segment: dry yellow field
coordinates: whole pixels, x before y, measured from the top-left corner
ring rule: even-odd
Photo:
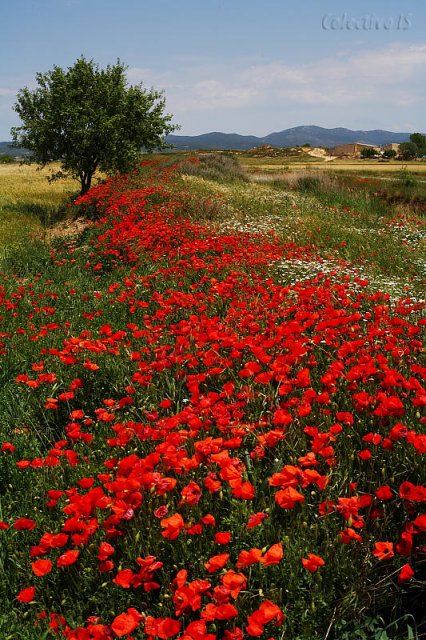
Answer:
[[[55,164],[49,169],[38,169],[33,165],[9,164],[11,165],[0,165],[0,250],[12,245],[25,243],[29,235],[40,234],[44,226],[54,219],[54,215],[69,198],[78,191],[78,182],[72,179],[60,180],[49,184],[48,177],[53,170],[58,170],[59,165]]]
[[[46,203],[60,205],[66,196],[78,191],[78,184],[75,180],[69,179],[49,183],[47,177],[54,171],[59,170],[59,164],[55,163],[50,166],[50,169],[40,169],[33,165],[27,165],[17,163],[0,165],[0,207],[6,202],[14,203],[28,200],[28,202],[45,204]]]
[[[321,159],[313,160],[308,163],[304,162],[287,162],[283,158],[280,163],[276,158],[271,158],[271,163],[265,157],[256,159],[250,158],[248,163],[245,158],[241,157],[239,160],[242,166],[247,168],[252,171],[256,170],[260,171],[277,172],[290,170],[307,170],[363,172],[381,173],[398,172],[404,169],[416,174],[420,173],[426,175],[426,162],[402,162],[398,161],[386,163],[384,162],[360,160],[342,160],[338,159],[329,161],[325,161]]]

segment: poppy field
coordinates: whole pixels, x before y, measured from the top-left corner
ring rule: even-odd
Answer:
[[[425,349],[426,303],[408,293],[399,299],[374,288],[342,258],[336,258],[333,272],[318,268],[310,277],[284,277],[292,265],[322,264],[321,250],[314,242],[298,243],[271,230],[240,229],[196,219],[187,212],[189,185],[174,170],[146,161],[134,174],[107,179],[69,205],[73,212],[88,219],[81,235],[38,247],[36,256],[9,256],[0,272],[0,508],[1,638],[65,638],[69,640],[155,639],[216,640],[303,640],[369,638],[358,630],[381,624],[381,638],[419,638],[426,633],[424,598],[426,582],[426,365]]]

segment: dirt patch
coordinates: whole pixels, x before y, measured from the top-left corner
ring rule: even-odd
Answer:
[[[79,218],[66,220],[61,221],[41,232],[37,232],[33,237],[49,242],[59,238],[68,238],[79,235],[87,226],[90,222],[84,218],[80,217]]]

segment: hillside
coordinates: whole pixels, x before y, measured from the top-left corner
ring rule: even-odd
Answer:
[[[245,136],[234,133],[229,134],[218,132],[214,132],[193,136],[169,135],[166,140],[179,149],[195,150],[200,149],[234,149],[239,150],[268,145],[287,147],[309,143],[311,146],[330,147],[340,144],[355,142],[363,142],[368,144],[381,145],[392,143],[400,143],[409,140],[409,133],[397,133],[384,130],[374,130],[368,131],[339,128],[328,129],[316,126],[299,126],[268,134],[264,137],[250,136]]]
[[[354,142],[362,142],[379,146],[391,143],[400,143],[408,140],[411,133],[397,133],[384,130],[372,130],[368,131],[339,128],[328,129],[316,126],[299,126],[277,132],[273,132],[263,137],[233,133],[212,132],[194,136],[170,135],[166,137],[167,142],[179,150],[198,150],[202,149],[221,150],[246,150],[266,145],[271,145],[277,147],[287,147],[308,144],[314,147],[334,147],[335,145]],[[26,154],[25,150],[10,147],[11,141],[0,141],[0,155],[7,154],[14,156],[21,156]]]
[[[12,147],[10,145],[13,143],[10,141],[0,141],[0,155],[9,155],[15,157],[26,155],[28,153],[26,150]]]

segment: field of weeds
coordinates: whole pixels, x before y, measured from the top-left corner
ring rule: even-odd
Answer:
[[[197,175],[195,164],[189,175],[184,175],[188,193],[186,208],[198,219],[211,222],[223,229],[276,234],[281,238],[312,249],[311,259],[279,262],[274,265],[281,281],[291,283],[320,274],[340,278],[347,277],[352,283],[356,277],[366,280],[371,291],[383,291],[395,300],[407,295],[424,300],[426,288],[426,217],[418,202],[411,203],[413,191],[421,205],[423,183],[416,179],[412,187],[404,185],[401,177],[387,185],[387,189],[405,196],[403,204],[394,205],[376,194],[377,178],[354,178],[344,181],[332,173],[294,170],[262,179],[252,176],[250,182],[239,180],[236,170],[225,169],[226,173],[220,180],[207,179],[205,166]],[[207,159],[200,162],[208,165],[211,161]]]
[[[211,180],[193,171],[183,176],[173,167],[145,161],[138,172],[105,181],[72,204],[72,215],[89,219],[79,236],[8,250],[0,262],[0,486],[1,638],[89,640],[179,638],[186,640],[238,640],[255,637],[270,640],[418,639],[425,636],[424,595],[426,580],[426,416],[424,333],[424,217],[377,209],[365,201],[365,210],[282,184],[254,184],[233,176]]]

